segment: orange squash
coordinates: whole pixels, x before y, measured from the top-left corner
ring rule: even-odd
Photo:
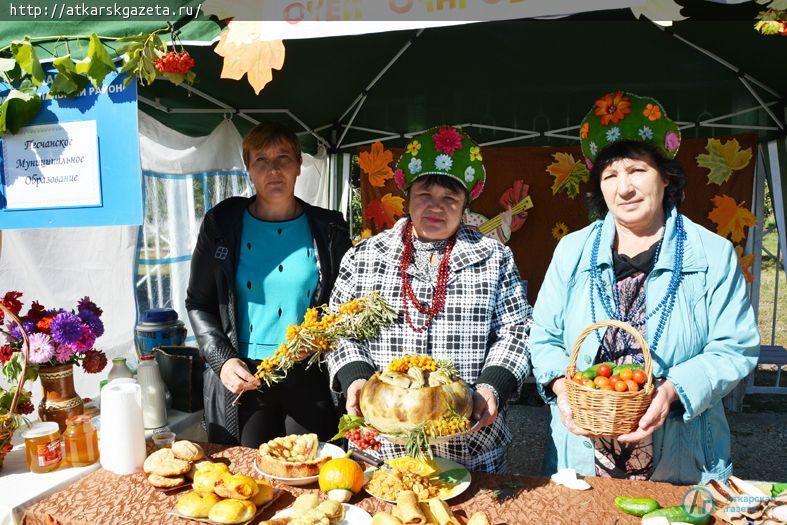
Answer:
[[[320,490],[330,495],[331,491],[348,491],[355,495],[360,491],[364,482],[364,474],[363,470],[358,463],[351,459],[345,457],[332,459],[322,466],[319,475],[319,484]]]

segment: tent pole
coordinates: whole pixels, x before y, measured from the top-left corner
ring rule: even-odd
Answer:
[[[356,117],[367,97],[365,93],[361,99],[356,106],[350,119],[341,134],[335,146],[336,148],[340,147],[341,143],[349,130],[352,123]]]
[[[378,141],[382,142],[386,141],[400,138],[400,135],[389,135],[352,143],[341,146],[339,149],[345,149],[357,146],[365,145],[374,143]]]
[[[784,129],[783,123],[781,122],[773,112],[768,105],[767,106],[759,95],[753,88],[747,79],[741,76],[739,78],[742,84],[745,86],[760,105],[776,123],[780,129]]]
[[[413,43],[415,39],[423,33],[424,29],[422,28],[417,30],[416,34],[406,42],[394,56],[367,85],[351,104],[342,114],[337,121],[341,123],[350,111],[355,108],[347,126],[351,125],[368,96],[368,93],[371,89],[379,80],[394,64]],[[335,147],[339,147],[349,128],[345,127]]]
[[[213,97],[203,92],[196,88],[187,86],[181,83],[180,87],[185,90],[196,94],[206,100],[213,103],[218,106],[243,118],[256,125],[260,123],[259,121]]]
[[[673,28],[666,28],[654,23],[656,27],[689,46],[711,58],[732,71],[767,91],[773,96],[781,99],[782,97],[778,92],[747,73],[745,73],[739,68],[712,52],[690,41],[674,32]]]

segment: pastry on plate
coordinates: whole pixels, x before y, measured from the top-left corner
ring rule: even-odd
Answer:
[[[229,498],[241,500],[249,500],[258,493],[259,489],[255,480],[243,474],[233,474],[226,472],[221,475],[215,483],[213,489],[216,494],[224,498]]]
[[[203,494],[195,492],[189,492],[179,497],[176,506],[176,510],[184,516],[195,518],[204,518],[208,517],[210,509],[222,500],[218,496],[212,493]]]
[[[273,487],[267,482],[263,480],[255,480],[258,488],[258,492],[250,500],[258,507],[264,506],[272,500],[274,496]]]
[[[147,478],[149,483],[153,486],[157,488],[174,488],[183,485],[185,482],[185,478],[180,476],[176,477],[168,477],[162,476],[155,474],[150,474]]]
[[[204,493],[213,493],[215,484],[222,475],[229,472],[228,466],[223,463],[212,463],[202,462],[197,465],[196,470],[194,474],[192,487],[194,491]]]
[[[260,445],[257,460],[259,468],[264,472],[274,476],[286,478],[300,478],[318,475],[323,464],[330,460],[330,456],[318,457],[319,441],[316,434],[305,434],[303,435],[292,435],[276,438]]]
[[[176,441],[172,444],[171,449],[175,456],[179,459],[192,462],[200,460],[205,457],[204,451],[200,445],[184,440]]]
[[[256,513],[256,507],[252,502],[243,500],[229,499],[225,499],[212,506],[207,517],[212,521],[223,524],[236,524],[245,522],[252,519]]]
[[[190,462],[179,459],[175,456],[171,449],[167,448],[163,448],[156,451],[149,455],[145,460],[143,464],[143,469],[146,474],[155,474],[167,477],[180,476],[189,472],[191,468]]]

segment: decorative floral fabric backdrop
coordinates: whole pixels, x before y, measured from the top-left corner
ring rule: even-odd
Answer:
[[[532,207],[520,214],[511,216],[510,231],[505,227],[506,221],[497,220],[490,235],[505,241],[514,253],[521,277],[528,280],[528,300],[534,304],[543,278],[559,239],[567,233],[581,229],[589,223],[587,211],[582,197],[588,190],[589,173],[579,146],[573,147],[487,147],[482,150],[488,178],[483,193],[471,204],[471,211],[491,219],[528,197],[532,200]],[[755,256],[743,254],[749,229],[756,225],[756,217],[750,212],[756,157],[756,135],[744,134],[706,139],[683,139],[677,158],[685,169],[688,179],[682,212],[694,221],[727,238],[735,244],[744,274],[749,282],[752,278],[751,267]],[[388,149],[380,142],[359,150],[359,164],[361,172],[361,190],[364,220],[364,235],[375,234],[390,226],[407,212],[406,199],[395,183],[393,167],[403,150],[394,148]],[[483,220],[474,215],[467,222],[475,225]]]

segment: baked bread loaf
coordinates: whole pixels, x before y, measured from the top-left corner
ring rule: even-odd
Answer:
[[[202,494],[195,492],[189,492],[179,497],[176,506],[176,510],[181,514],[188,517],[197,518],[204,518],[208,517],[210,509],[222,500],[218,496],[212,493]]]
[[[147,479],[150,484],[155,487],[167,489],[168,488],[174,488],[182,485],[186,482],[184,477],[168,477],[162,476],[155,474],[150,474]]]
[[[304,435],[290,435],[274,439],[260,445],[257,461],[258,466],[263,472],[277,477],[290,478],[298,478],[318,475],[321,467],[332,458],[328,456],[318,457],[319,441],[316,434],[306,434]]]
[[[227,465],[220,463],[209,463],[203,462],[198,465],[194,475],[192,487],[194,491],[202,493],[213,493],[215,484],[222,475],[229,472]]]
[[[226,499],[217,503],[211,507],[208,516],[209,519],[215,522],[223,524],[238,524],[252,519],[256,513],[256,507],[252,502],[243,500],[230,499]]]
[[[255,480],[258,488],[258,491],[250,500],[258,507],[264,506],[272,500],[274,495],[273,488],[268,482],[261,480]]]

